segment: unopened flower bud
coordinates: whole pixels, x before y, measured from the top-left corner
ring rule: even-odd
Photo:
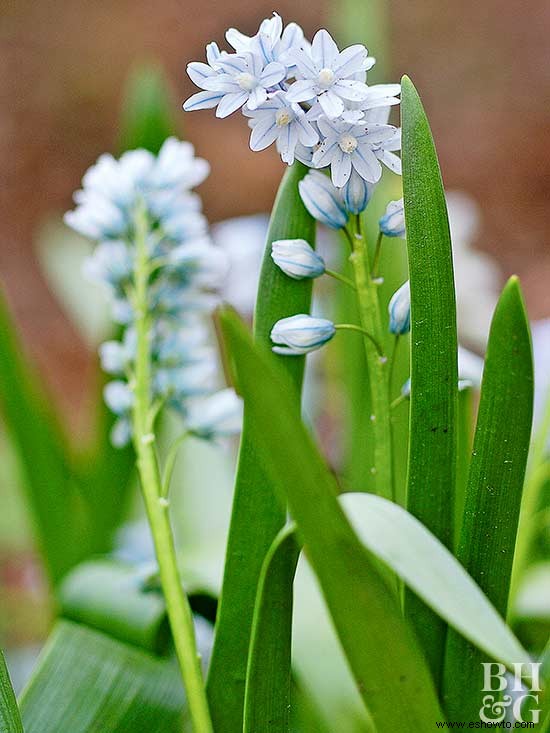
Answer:
[[[348,181],[342,190],[345,207],[349,213],[357,215],[366,209],[372,195],[374,189],[374,185],[369,183],[353,170]]]
[[[335,187],[327,176],[318,171],[310,171],[299,183],[299,191],[303,202],[308,211],[315,219],[329,227],[336,229],[342,228],[347,224],[348,214],[345,208],[341,191]]]
[[[381,232],[388,237],[396,237],[405,238],[406,235],[404,209],[404,201],[401,199],[397,201],[391,201],[388,205],[384,214],[379,221],[379,227]]]
[[[388,308],[390,319],[389,329],[391,333],[398,335],[407,334],[410,330],[410,288],[409,281],[406,281],[393,295],[389,303]]]
[[[279,268],[287,275],[292,278],[297,280],[318,277],[325,272],[325,264],[323,258],[313,250],[313,248],[304,239],[288,239],[274,241],[272,245],[272,258]]]
[[[300,314],[277,321],[271,332],[271,339],[276,345],[272,350],[276,353],[284,355],[302,355],[317,350],[332,338],[336,331],[334,324],[327,319],[317,318],[304,314]]]

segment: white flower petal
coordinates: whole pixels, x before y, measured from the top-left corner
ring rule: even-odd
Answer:
[[[398,175],[402,175],[402,164],[401,160],[398,156],[391,152],[385,150],[381,150],[376,153],[377,158],[387,166],[390,170]]]
[[[296,145],[298,141],[298,130],[295,123],[291,123],[280,129],[277,140],[277,148],[283,161],[289,165],[291,165],[294,161],[294,153]]]
[[[262,104],[267,100],[267,91],[262,86],[258,86],[251,91],[248,98],[247,105],[249,109],[254,110]]]
[[[364,100],[368,93],[368,89],[367,85],[355,80],[338,80],[330,89],[344,99],[355,102],[360,102]]]
[[[323,110],[329,119],[334,119],[341,115],[344,110],[344,104],[338,95],[331,90],[328,90],[318,97],[319,102]]]
[[[228,43],[234,48],[237,53],[240,53],[248,50],[251,41],[250,37],[247,36],[234,28],[231,28],[226,31],[225,37]]]
[[[315,83],[311,80],[305,79],[294,82],[286,93],[287,102],[296,103],[309,101],[315,97]]]
[[[225,118],[234,112],[246,103],[249,95],[246,92],[242,91],[236,93],[226,94],[220,102],[215,115],[220,118]]]
[[[299,141],[307,147],[311,147],[317,144],[319,140],[318,134],[314,128],[303,115],[300,115],[295,118],[295,124],[297,128]]]
[[[339,54],[338,47],[326,29],[321,29],[314,36],[312,44],[312,57],[319,70],[325,68],[332,68],[333,65]]]
[[[279,129],[276,123],[273,115],[269,118],[259,120],[252,131],[250,141],[250,148],[254,151],[259,151],[265,149],[275,141],[279,133]]]
[[[278,50],[280,55],[292,48],[298,47],[302,42],[304,38],[304,33],[302,28],[296,23],[292,22],[287,25],[282,34],[280,45]]]
[[[356,44],[346,48],[339,54],[332,67],[334,72],[340,79],[348,77],[357,72],[365,70],[365,67],[368,56],[368,50],[361,44]]]
[[[316,168],[322,168],[330,165],[338,147],[338,140],[326,140],[313,155],[313,162]]]
[[[338,147],[332,161],[331,168],[331,176],[333,184],[338,188],[342,188],[350,178],[352,169],[352,156],[344,152]]]
[[[288,52],[286,59],[289,62],[294,62],[300,75],[307,79],[313,80],[317,77],[318,71],[308,51],[301,49],[296,49]]]
[[[381,166],[377,158],[370,148],[365,145],[360,145],[354,152],[352,159],[352,165],[362,178],[371,183],[376,183],[380,179],[382,172]]]
[[[266,88],[273,87],[283,80],[286,74],[286,67],[277,62],[271,62],[262,70],[260,77],[261,84]]]
[[[203,83],[204,79],[214,76],[216,76],[216,72],[209,66],[201,62],[190,62],[187,67],[187,74],[196,86],[203,88]]]

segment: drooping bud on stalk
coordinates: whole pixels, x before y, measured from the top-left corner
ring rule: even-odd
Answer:
[[[393,295],[389,303],[388,308],[390,319],[389,329],[391,333],[398,335],[407,334],[410,330],[410,288],[409,281],[406,281]]]
[[[333,337],[336,331],[334,324],[329,320],[321,318],[316,318],[306,314],[298,314],[278,321],[274,326],[271,332],[271,341],[277,345],[271,349],[276,353],[283,355],[302,355],[316,350],[320,348]]]
[[[384,215],[380,218],[379,223],[380,231],[385,235],[389,237],[396,237],[405,238],[406,234],[405,224],[404,207],[403,199],[389,202]]]
[[[299,182],[299,191],[303,202],[310,214],[318,221],[331,228],[338,229],[345,227],[348,221],[348,214],[345,207],[341,191],[335,187],[327,176],[317,171],[311,171]]]
[[[343,197],[345,206],[348,212],[355,215],[362,213],[366,208],[372,195],[374,189],[374,185],[369,183],[353,170],[349,179],[343,190]]]
[[[287,275],[296,280],[317,278],[325,272],[325,264],[323,258],[313,250],[309,243],[302,239],[275,240],[272,245],[272,258],[279,268]]]

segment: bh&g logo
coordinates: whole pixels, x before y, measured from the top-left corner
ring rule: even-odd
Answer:
[[[498,723],[504,721],[508,708],[515,721],[539,723],[540,710],[532,708],[539,703],[539,694],[533,694],[541,691],[540,682],[540,669],[541,663],[514,664],[514,674],[508,674],[504,664],[496,663],[482,663],[484,676],[483,692],[494,693],[511,692],[515,694],[488,694],[483,697],[482,706],[479,712],[480,720],[487,723]],[[531,680],[531,688],[528,693],[521,679],[527,677]],[[530,714],[530,720],[526,721],[521,715]]]

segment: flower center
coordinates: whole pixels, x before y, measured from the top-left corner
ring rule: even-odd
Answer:
[[[335,75],[331,68],[323,68],[318,75],[318,84],[322,87],[327,88],[331,86],[335,79]]]
[[[351,154],[355,151],[358,146],[358,142],[356,138],[348,133],[341,136],[338,144],[341,150],[345,153]]]
[[[277,126],[283,127],[287,125],[291,122],[293,116],[288,108],[285,108],[277,110],[275,118]]]
[[[239,73],[235,78],[240,88],[245,91],[252,91],[256,87],[258,82],[253,75],[247,72]]]

